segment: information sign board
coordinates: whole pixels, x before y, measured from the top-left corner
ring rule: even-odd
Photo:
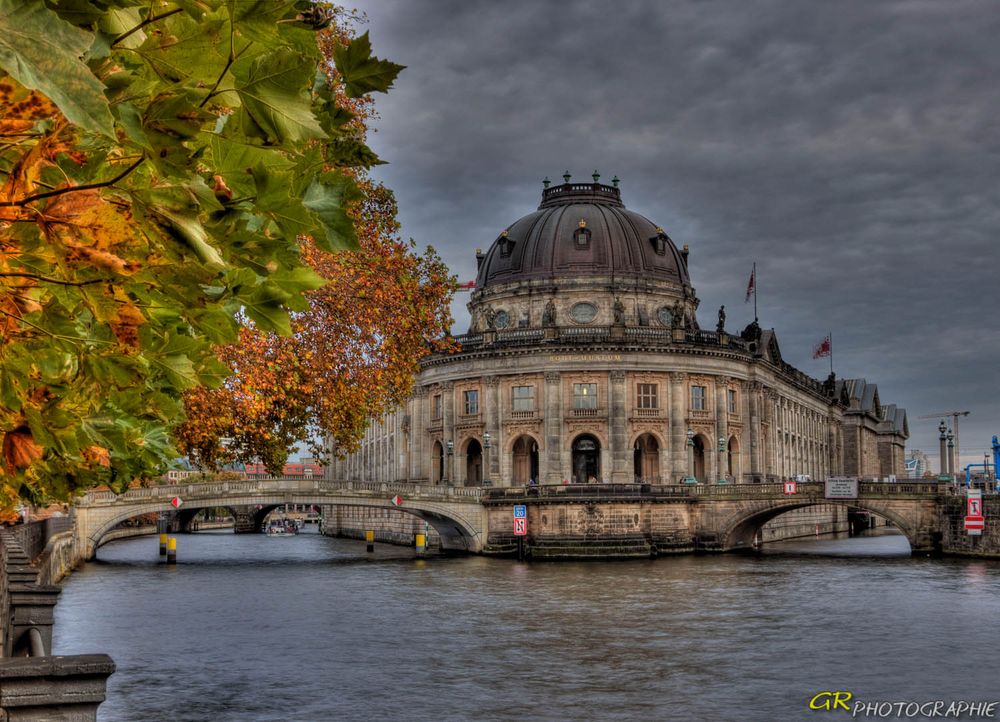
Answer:
[[[527,535],[527,519],[523,517],[519,517],[514,519],[514,534],[520,536]]]
[[[784,484],[784,494],[788,495],[792,495],[796,494],[797,486],[797,481],[785,481]]]
[[[858,499],[858,483],[857,479],[840,478],[831,478],[826,480],[825,485],[825,498],[830,499]]]
[[[514,505],[513,510],[513,514],[514,518],[526,518],[527,514],[526,509],[527,509],[526,505]]]

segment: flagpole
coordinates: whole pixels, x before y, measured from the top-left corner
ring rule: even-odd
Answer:
[[[832,376],[834,372],[833,363],[833,357],[832,330],[829,334],[830,344],[830,370]]]
[[[759,321],[758,320],[757,301],[757,289],[758,283],[756,277],[756,263],[754,260],[752,274],[754,282],[754,304],[755,322]]]

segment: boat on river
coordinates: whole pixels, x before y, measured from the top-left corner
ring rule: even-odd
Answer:
[[[298,526],[291,520],[280,520],[274,521],[267,525],[264,533],[268,536],[293,536],[298,534]]]

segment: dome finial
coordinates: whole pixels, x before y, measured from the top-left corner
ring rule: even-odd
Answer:
[[[547,176],[543,179],[543,188],[547,190],[551,182]]]
[[[620,181],[616,174],[612,179],[612,185],[616,188],[618,188]]]
[[[595,170],[592,175],[593,180],[595,184],[599,182],[600,176],[600,175],[596,169]]]
[[[572,176],[571,175],[568,170],[566,170],[563,175],[564,182],[568,184],[569,183]]]

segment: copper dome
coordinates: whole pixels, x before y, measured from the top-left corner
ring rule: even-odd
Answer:
[[[685,260],[664,231],[646,218],[625,208],[621,200],[619,188],[598,183],[567,183],[544,189],[538,210],[514,222],[493,243],[481,261],[476,282],[477,290],[523,280],[538,280],[582,276],[604,276],[618,280],[641,278],[671,281],[683,286],[690,283]]]

